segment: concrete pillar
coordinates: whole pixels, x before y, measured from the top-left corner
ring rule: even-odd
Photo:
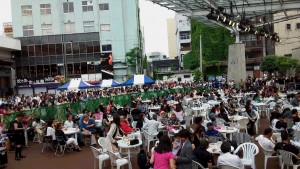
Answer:
[[[246,78],[246,70],[245,51],[245,44],[241,43],[236,43],[229,46],[228,63],[228,72],[227,77],[228,83],[230,80],[234,80],[235,84],[239,84],[241,80],[244,82]]]

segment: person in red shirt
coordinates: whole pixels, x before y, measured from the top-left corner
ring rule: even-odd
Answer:
[[[134,132],[137,130],[133,128],[132,128],[129,122],[128,121],[127,114],[123,114],[122,116],[121,114],[121,123],[120,121],[121,130],[126,133],[129,133]]]

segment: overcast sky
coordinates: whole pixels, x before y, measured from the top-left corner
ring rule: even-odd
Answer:
[[[174,12],[167,9],[154,4],[152,2],[144,0],[140,0],[140,11],[141,25],[144,30],[145,38],[145,47],[146,53],[153,52],[161,52],[165,54],[168,54],[168,49],[167,28],[167,23],[166,19],[168,18],[172,18],[176,15],[175,14]],[[2,29],[3,22],[11,22],[11,9],[10,0],[0,0],[0,34],[4,33],[3,32],[3,27]]]

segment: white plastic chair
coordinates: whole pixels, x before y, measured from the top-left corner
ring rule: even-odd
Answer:
[[[241,148],[243,151],[243,156],[242,161],[243,165],[250,166],[251,166],[252,169],[256,169],[255,160],[255,154],[256,156],[259,152],[259,149],[255,144],[251,143],[244,143],[240,145],[239,145],[235,151],[234,150],[234,154],[237,154],[237,151],[238,153]]]
[[[96,160],[100,161],[99,162],[99,169],[102,169],[102,164],[104,161],[109,159],[109,155],[104,153],[102,153],[102,149],[96,149],[95,147],[91,146],[90,147],[93,153],[94,157],[94,169],[96,169]]]
[[[254,111],[257,118],[256,122],[255,123],[255,131],[257,135],[258,133],[260,122],[260,116],[258,112],[259,111]]]
[[[150,147],[150,143],[153,142],[157,141],[158,140],[156,136],[149,135],[149,134],[146,130],[142,129],[142,130],[144,134],[145,143],[146,141],[147,143],[147,152],[149,152]]]
[[[239,145],[247,142],[251,142],[251,137],[250,135],[246,133],[241,133],[237,132],[233,134],[233,141],[234,139],[237,143],[237,145]]]
[[[293,164],[293,160],[292,159],[294,158],[298,160],[300,160],[300,158],[298,157],[294,154],[290,152],[282,150],[279,150],[280,154],[281,154],[282,160],[281,169],[283,169],[285,164],[286,166],[287,164],[287,169],[290,165],[291,167],[292,165],[293,169],[297,169],[300,165]]]
[[[132,127],[135,128],[136,128],[137,122],[138,121],[133,121],[132,123]]]
[[[247,126],[248,122],[249,124],[249,119],[241,119],[238,121],[239,125],[239,130],[245,130],[246,132],[247,133],[248,133]]]
[[[207,169],[209,168],[204,168],[201,164],[193,160],[192,163],[192,169]]]
[[[128,164],[129,168],[130,169],[132,169],[131,162],[127,160],[129,159],[124,158],[121,158],[117,156],[117,155],[112,152],[108,150],[107,152],[108,152],[110,160],[111,160],[111,163],[116,165],[117,167],[117,169],[118,169],[122,168],[120,167],[125,165]],[[111,168],[113,169],[113,165],[111,165]]]
[[[259,146],[263,149],[264,155],[264,169],[267,169],[267,165],[268,159],[276,159],[276,158],[280,159],[280,156],[272,156],[273,152],[274,151],[269,151],[265,150],[263,146],[261,145]]]
[[[223,165],[219,165],[218,168],[221,169],[240,169],[238,168],[233,166]]]

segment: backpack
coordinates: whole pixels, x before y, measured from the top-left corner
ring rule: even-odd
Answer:
[[[139,168],[142,169],[149,169],[150,167],[150,165],[147,155],[143,149],[141,149],[137,156],[137,160]]]

